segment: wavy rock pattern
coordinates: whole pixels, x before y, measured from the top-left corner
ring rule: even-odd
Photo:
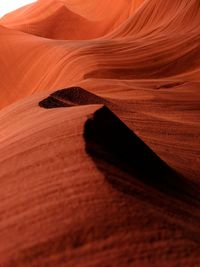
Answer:
[[[35,267],[41,266],[110,267],[155,267],[200,266],[200,169],[200,90],[200,5],[198,0],[117,0],[48,0],[39,0],[34,3],[9,14],[0,19],[0,108],[0,267],[26,266]]]

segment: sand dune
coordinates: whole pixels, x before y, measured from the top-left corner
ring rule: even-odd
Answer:
[[[48,267],[70,266],[81,267],[129,267],[200,266],[200,120],[200,6],[198,0],[134,0],[92,0],[85,1],[77,0],[40,0],[0,18],[0,109],[0,266],[5,267],[21,266]]]

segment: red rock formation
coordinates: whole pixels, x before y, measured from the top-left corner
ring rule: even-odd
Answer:
[[[200,5],[198,0],[148,0],[144,1],[106,0],[49,0],[40,0],[5,16],[0,21],[0,108],[0,267],[26,266],[71,267],[129,267],[200,266],[200,170],[200,90]]]

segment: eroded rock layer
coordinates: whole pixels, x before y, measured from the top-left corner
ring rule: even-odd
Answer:
[[[0,19],[0,214],[0,267],[67,267],[174,267],[181,266],[196,267],[200,266],[200,66],[200,5],[198,0],[87,0],[39,0]]]

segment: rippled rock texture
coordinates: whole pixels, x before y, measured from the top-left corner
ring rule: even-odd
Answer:
[[[200,4],[198,0],[145,0],[38,0],[38,1],[0,18],[0,216],[0,267],[164,267],[200,267]]]

